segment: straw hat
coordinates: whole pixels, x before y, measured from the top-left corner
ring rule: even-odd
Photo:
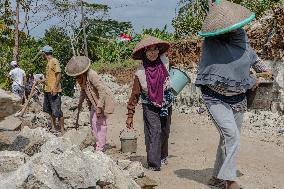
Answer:
[[[84,56],[75,56],[77,57],[72,57],[69,61],[65,68],[65,71],[67,75],[75,77],[76,76],[80,75],[84,73],[89,69],[91,62],[91,61],[88,57]]]
[[[160,54],[162,54],[166,52],[169,49],[170,45],[168,42],[162,40],[155,37],[149,35],[145,35],[143,39],[138,43],[133,51],[132,58],[136,60],[140,60],[143,59],[143,49],[150,46],[155,45],[157,45],[159,48]]]
[[[242,27],[250,22],[255,18],[255,14],[246,8],[238,4],[233,3],[226,0],[217,0],[213,3],[210,3],[212,1],[209,1],[209,8],[209,12],[203,24],[202,29],[199,33],[202,36],[206,37],[218,35],[237,29]]]

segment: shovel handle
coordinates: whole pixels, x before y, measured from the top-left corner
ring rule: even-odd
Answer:
[[[33,96],[35,93],[35,88],[37,84],[35,81],[34,83],[31,90],[30,94],[27,100],[24,105],[24,106],[17,116],[18,116],[22,117],[24,114],[28,106],[30,100]]]
[[[75,127],[76,131],[79,127],[79,124],[78,124],[80,112],[78,108],[78,110],[76,120]]]

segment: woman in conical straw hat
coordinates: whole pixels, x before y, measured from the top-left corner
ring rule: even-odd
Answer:
[[[141,96],[141,103],[142,101],[144,124],[145,140],[149,169],[155,171],[159,171],[161,166],[167,164],[168,148],[168,142],[171,120],[173,93],[169,79],[169,61],[165,54],[170,46],[168,42],[159,39],[148,35],[146,35],[136,46],[133,52],[133,59],[137,60],[141,60],[142,64],[138,68],[135,74],[132,92],[128,104],[128,117],[126,123],[128,128],[133,128],[133,116],[135,112],[135,108]]]
[[[229,189],[239,189],[241,188],[236,181],[236,162],[240,141],[240,130],[242,125],[244,112],[247,110],[247,104],[246,93],[248,89],[253,89],[257,87],[258,83],[257,79],[249,74],[251,66],[258,72],[270,71],[270,69],[260,60],[255,52],[250,46],[247,35],[242,26],[248,23],[254,18],[254,14],[247,9],[237,4],[224,0],[218,0],[209,5],[209,12],[204,22],[200,35],[205,37],[203,44],[203,49],[196,81],[196,85],[201,87],[202,95],[210,115],[220,134],[220,142],[217,151],[216,159],[212,178],[209,180],[209,184]]]
[[[65,70],[68,76],[75,77],[80,86],[81,90],[78,106],[78,111],[81,110],[84,99],[86,99],[88,103],[90,110],[90,120],[92,131],[96,138],[96,151],[103,151],[106,143],[107,129],[106,114],[110,114],[114,112],[114,103],[113,96],[111,91],[105,84],[100,77],[93,69],[89,68],[91,63],[90,59],[84,56],[79,56],[71,58],[71,59],[66,66]]]

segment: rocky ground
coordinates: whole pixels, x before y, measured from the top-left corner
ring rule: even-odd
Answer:
[[[78,98],[62,97],[62,108],[64,112],[66,133],[61,138],[48,132],[50,125],[47,115],[41,112],[41,105],[33,101],[24,117],[20,126],[16,131],[0,131],[0,188],[109,188],[120,188],[124,189],[149,188],[158,185],[154,188],[208,188],[206,182],[211,174],[218,139],[218,135],[206,112],[198,111],[204,108],[199,91],[193,84],[189,84],[175,100],[173,120],[171,131],[169,165],[163,168],[161,172],[151,172],[146,170],[146,157],[143,133],[143,124],[141,106],[137,106],[137,112],[135,116],[135,126],[138,136],[138,149],[136,154],[124,154],[120,152],[120,142],[119,137],[120,133],[125,127],[126,102],[130,94],[131,88],[128,84],[118,84],[115,78],[109,75],[104,75],[103,78],[107,84],[114,92],[117,104],[115,113],[108,118],[108,148],[105,153],[95,152],[93,147],[95,139],[91,132],[89,125],[89,111],[86,104],[80,116],[78,131],[74,129],[75,120],[77,113],[76,107]],[[255,189],[255,188],[268,189],[273,188],[280,189],[283,184],[284,168],[280,162],[284,162],[284,135],[277,132],[284,124],[284,116],[279,102],[273,111],[252,110],[246,113],[243,130],[242,145],[240,157],[240,182],[248,188]],[[5,104],[18,104],[14,97],[9,99],[4,95],[6,99]],[[188,73],[191,77],[194,82],[194,74]],[[79,96],[77,91],[74,96]]]

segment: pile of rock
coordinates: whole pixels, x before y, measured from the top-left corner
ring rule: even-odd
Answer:
[[[55,189],[84,188],[101,188],[105,187],[111,189],[134,189],[142,188],[133,180],[144,176],[143,168],[139,162],[120,163],[116,162],[111,158],[102,152],[96,152],[90,145],[81,146],[86,140],[82,131],[70,131],[60,138],[49,133],[43,128],[32,129],[25,127],[17,136],[13,144],[9,148],[10,151],[0,151],[0,187],[12,189],[21,188],[51,188]]]
[[[273,60],[275,61],[284,60],[284,48],[283,50],[284,42],[284,6],[283,4],[279,6],[272,9],[274,10],[269,10],[263,17],[257,20],[250,25],[249,25],[247,29],[251,44],[254,49],[256,49],[258,54],[263,58],[267,60]]]

